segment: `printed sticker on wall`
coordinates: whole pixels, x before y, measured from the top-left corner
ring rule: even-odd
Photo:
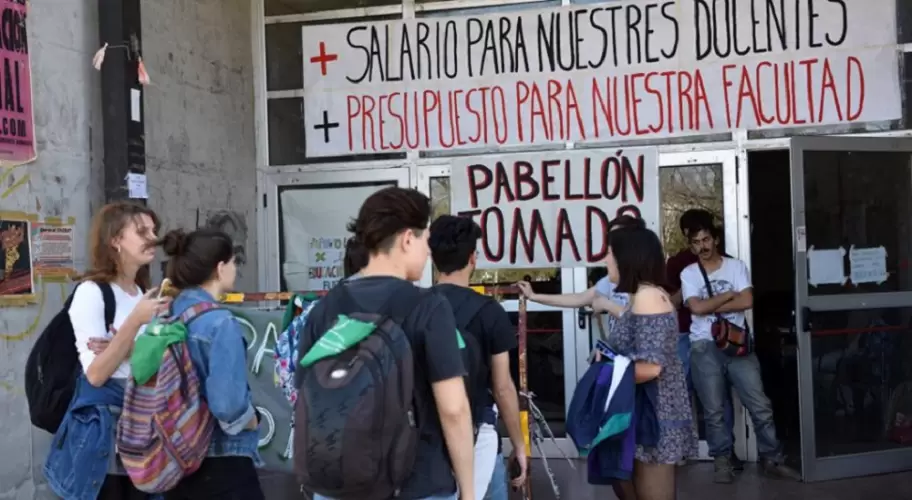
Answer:
[[[856,285],[864,283],[869,283],[882,284],[887,281],[889,276],[886,263],[887,251],[883,246],[864,248],[857,248],[853,245],[849,249],[850,272],[850,280]]]
[[[2,266],[0,266],[0,304],[22,301],[26,301],[33,296],[35,288],[30,244],[31,224],[28,220],[6,220],[0,219],[0,251],[2,251]]]
[[[45,278],[67,278],[75,274],[74,253],[74,226],[42,223],[32,223],[31,228],[31,234],[32,246],[31,250],[34,273]]]

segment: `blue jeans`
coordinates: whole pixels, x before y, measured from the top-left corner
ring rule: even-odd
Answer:
[[[502,454],[498,453],[490,484],[488,487],[484,500],[508,500],[507,479],[505,463]]]
[[[693,380],[691,373],[691,355],[690,351],[691,347],[691,342],[689,337],[689,333],[681,333],[678,339],[678,355],[683,364],[683,368],[689,391],[695,391]],[[734,423],[733,406],[730,396],[730,390],[727,390],[724,405],[724,415],[726,428],[732,436],[732,443],[734,440],[734,436],[733,431]]]
[[[714,457],[719,456],[729,456],[732,452],[732,434],[725,426],[725,402],[728,398],[727,386],[729,381],[750,414],[756,436],[759,457],[775,460],[781,459],[781,447],[776,435],[771,403],[763,390],[759,363],[754,353],[744,357],[729,357],[717,349],[712,341],[702,340],[691,344],[691,363],[693,383],[704,410],[704,417],[709,454]]]

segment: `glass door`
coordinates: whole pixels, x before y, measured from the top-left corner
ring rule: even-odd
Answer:
[[[391,185],[409,187],[409,168],[376,168],[356,170],[329,170],[290,174],[276,174],[269,176],[265,204],[269,213],[267,262],[272,265],[267,271],[267,286],[269,290],[296,291],[308,291],[327,290],[341,279],[344,244],[350,235],[345,226],[356,215],[363,201],[374,192]]]
[[[747,260],[740,256],[738,233],[736,152],[731,150],[679,153],[665,153],[660,155],[659,183],[660,187],[660,234],[667,256],[671,257],[681,252],[689,252],[689,244],[680,229],[679,218],[686,211],[692,209],[704,209],[715,215],[716,223],[725,230],[721,249],[730,256]],[[752,459],[748,437],[746,413],[733,391],[735,450],[742,459]],[[691,390],[700,439],[699,460],[710,460],[699,400]]]
[[[556,437],[557,445],[547,441],[542,448],[546,457],[576,456],[575,447],[565,433],[566,412],[577,381],[577,360],[576,311],[555,308],[529,302],[527,310],[528,339],[527,343],[528,387],[535,395],[535,403],[544,414],[548,424]],[[543,268],[539,269],[485,269],[476,271],[472,279],[473,285],[508,285],[522,279],[531,281],[536,291],[542,293],[571,293],[575,292],[572,268]],[[418,166],[417,188],[431,197],[433,218],[450,212],[450,168],[448,163]],[[516,295],[505,295],[498,298],[515,323],[517,319],[518,301]],[[422,284],[429,285],[435,282],[434,270],[429,262]],[[514,374],[514,380],[518,382],[518,362],[515,352],[511,357]],[[509,441],[505,440],[505,453],[509,452]],[[533,448],[533,456],[540,456],[539,451]],[[505,430],[501,428],[501,437],[506,436]]]
[[[811,482],[912,469],[912,343],[912,320],[912,186],[912,138],[803,137],[791,139],[791,179],[796,280],[796,326],[799,350],[799,378],[803,474]]]

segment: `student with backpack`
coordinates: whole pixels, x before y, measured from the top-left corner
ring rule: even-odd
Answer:
[[[528,463],[520,421],[518,395],[511,374],[509,352],[517,347],[517,339],[514,327],[503,307],[494,299],[478,293],[469,288],[470,278],[476,267],[476,246],[483,233],[478,224],[469,218],[443,214],[432,223],[429,243],[433,262],[439,273],[437,291],[448,300],[454,312],[457,327],[473,348],[478,350],[477,361],[470,362],[469,393],[476,433],[475,452],[475,491],[478,498],[483,498],[489,488],[492,500],[506,500],[506,484],[493,484],[496,465],[503,466],[499,436],[496,428],[498,411],[502,413],[513,448],[511,459],[519,465],[520,474],[511,480],[516,488],[524,483]]]
[[[165,500],[253,500],[264,499],[256,470],[262,463],[258,450],[258,422],[247,380],[246,344],[241,326],[231,311],[218,307],[218,297],[233,290],[237,273],[233,242],[227,234],[213,229],[201,229],[186,234],[178,229],[167,233],[161,243],[168,258],[166,276],[180,292],[173,302],[170,315],[177,318],[184,314],[185,339],[178,346],[189,350],[189,364],[196,376],[182,377],[182,384],[190,386],[190,394],[198,394],[205,404],[200,404],[200,410],[210,412],[214,420],[210,428],[196,432],[212,432],[208,442],[193,441],[195,436],[162,436],[174,442],[179,438],[196,450],[182,449],[205,457],[197,470],[179,480],[176,486],[165,494]],[[172,351],[175,356],[184,352]],[[165,345],[157,352],[162,353]]]
[[[295,405],[294,472],[305,490],[313,493],[316,500],[458,499],[474,500],[473,467],[473,434],[470,409],[463,378],[466,373],[460,354],[460,342],[449,303],[431,290],[417,288],[413,283],[420,279],[428,259],[428,225],[431,212],[429,198],[415,190],[389,186],[368,197],[349,227],[370,257],[356,280],[344,280],[314,306],[302,331],[295,375],[298,397]]]
[[[55,433],[44,469],[50,488],[59,496],[68,500],[125,500],[144,499],[148,496],[135,488],[126,474],[114,446],[116,426],[123,403],[125,382],[132,372],[128,359],[136,337],[153,318],[167,309],[169,300],[157,298],[157,290],[150,290],[148,265],[155,257],[155,243],[158,220],[154,212],[145,207],[128,203],[113,203],[103,207],[93,219],[89,242],[90,266],[61,312],[41,335],[30,355],[26,368],[26,389],[33,423]]]

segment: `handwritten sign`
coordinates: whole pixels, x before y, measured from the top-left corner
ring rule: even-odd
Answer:
[[[610,220],[620,215],[627,214],[643,218],[651,229],[657,230],[659,215],[657,152],[655,148],[568,151],[455,158],[451,170],[451,205],[453,213],[471,217],[480,224],[484,235],[479,245],[478,268],[601,266],[607,254],[606,234]]]
[[[753,0],[626,0],[595,6],[578,6],[483,15],[303,27],[305,132],[307,156],[531,145],[572,141],[584,143],[628,139],[648,139],[724,132],[735,129],[762,129],[888,120],[901,118],[894,0],[851,2],[844,0],[782,0],[770,3]]]
[[[850,276],[852,283],[856,284],[869,283],[881,284],[888,280],[888,275],[886,263],[887,252],[883,246],[866,248],[857,248],[853,246],[849,249],[850,271]]]
[[[0,15],[3,21],[3,33],[0,54],[1,64],[0,95],[0,162],[23,163],[35,159],[37,155],[35,143],[28,36],[26,24],[28,7],[27,0],[0,0]]]
[[[308,291],[329,290],[344,277],[343,263],[347,238],[341,237],[312,237],[309,244]]]

